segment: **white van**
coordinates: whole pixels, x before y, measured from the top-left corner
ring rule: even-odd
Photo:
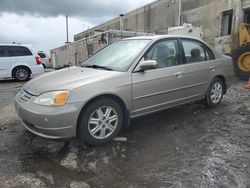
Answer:
[[[45,69],[49,68],[53,68],[53,66],[50,58],[48,54],[43,51],[40,51],[37,53],[40,57],[41,61],[44,68],[44,69],[47,68]]]
[[[13,44],[0,44],[0,79],[14,78],[15,79],[19,81],[24,81],[29,80],[31,76],[35,76],[35,75],[43,73],[44,71],[40,58],[31,47],[27,45]]]

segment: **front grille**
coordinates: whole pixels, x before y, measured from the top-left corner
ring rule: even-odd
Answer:
[[[19,100],[22,102],[26,103],[30,102],[33,97],[34,96],[29,93],[23,90],[21,90],[19,96]]]

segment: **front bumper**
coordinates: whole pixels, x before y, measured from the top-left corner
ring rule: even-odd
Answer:
[[[29,102],[21,100],[19,92],[15,99],[15,105],[17,113],[21,119],[23,126],[31,132],[39,136],[50,139],[61,139],[74,137],[76,136],[77,120],[83,105],[82,103],[78,103],[66,104],[61,107],[53,107],[43,106],[36,104],[32,102],[32,97]]]

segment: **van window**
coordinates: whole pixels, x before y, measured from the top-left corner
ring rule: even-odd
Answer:
[[[0,46],[0,57],[6,57],[5,50],[3,49],[6,49],[2,46]]]
[[[40,57],[41,58],[46,58],[46,55],[43,53],[39,52],[38,54]]]
[[[27,47],[17,46],[7,46],[7,50],[8,54],[10,57],[17,56],[28,56],[32,55],[32,54],[29,49],[25,48]]]

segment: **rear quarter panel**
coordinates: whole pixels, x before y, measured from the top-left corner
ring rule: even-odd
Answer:
[[[227,86],[227,88],[229,88],[234,80],[236,79],[234,69],[233,61],[231,57],[230,56],[222,55],[217,59],[218,61],[219,68],[218,70],[218,74],[219,74],[225,77]]]
[[[11,71],[16,67],[21,65],[26,66],[30,68],[32,66],[36,65],[36,61],[34,56],[30,55],[32,56],[22,56],[14,57],[10,57],[11,64],[10,69]]]

